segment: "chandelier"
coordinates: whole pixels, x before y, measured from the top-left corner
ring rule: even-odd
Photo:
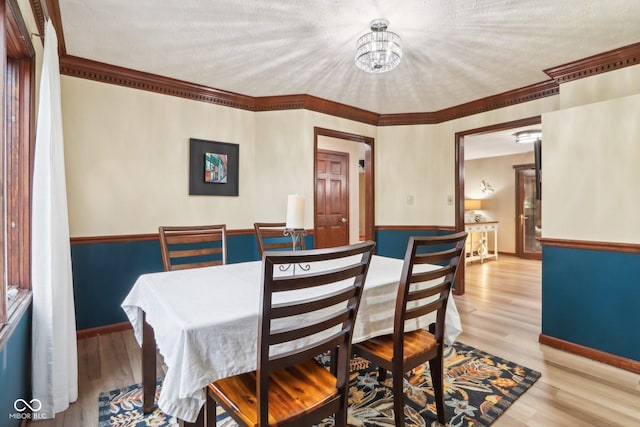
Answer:
[[[387,31],[388,21],[381,19],[376,19],[370,25],[371,31],[357,39],[355,59],[356,66],[362,70],[371,73],[383,73],[391,70],[398,66],[402,58],[402,49],[400,37],[395,33]]]

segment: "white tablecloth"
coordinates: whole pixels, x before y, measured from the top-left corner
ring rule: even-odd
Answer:
[[[205,401],[204,387],[215,380],[256,369],[258,329],[260,307],[261,261],[203,268],[141,275],[121,305],[132,324],[138,343],[142,344],[143,310],[147,321],[153,328],[158,349],[163,356],[167,369],[158,405],[165,413],[193,422]],[[356,320],[353,341],[358,342],[377,336],[391,333],[393,329],[393,315],[403,260],[373,256]],[[446,315],[447,343],[453,343],[462,330],[454,300],[450,297]],[[406,326],[408,330],[427,327],[436,317]]]

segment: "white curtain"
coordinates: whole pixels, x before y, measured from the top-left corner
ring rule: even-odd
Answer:
[[[58,49],[57,35],[49,19],[46,24],[42,72],[40,86],[34,167],[32,217],[32,281],[33,303],[32,344],[32,378],[33,398],[40,400],[42,407],[38,412],[41,417],[51,418],[68,407],[70,402],[77,400],[77,352],[68,219],[65,173]]]

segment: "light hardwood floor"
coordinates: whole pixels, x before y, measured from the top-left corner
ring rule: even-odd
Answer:
[[[541,265],[539,261],[524,260],[502,255],[498,261],[487,261],[483,264],[473,263],[467,267],[466,295],[454,297],[462,318],[464,331],[459,341],[542,372],[542,377],[494,423],[494,427],[541,426],[640,426],[640,375],[635,374],[538,344],[538,336],[541,330]],[[141,381],[140,350],[130,330],[81,340],[78,344],[79,368],[79,399],[69,409],[52,420],[30,423],[32,427],[68,426],[89,427],[97,425],[97,401],[99,392],[115,389]]]

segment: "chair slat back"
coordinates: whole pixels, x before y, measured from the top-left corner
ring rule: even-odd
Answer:
[[[226,264],[226,225],[196,226],[163,226],[159,227],[160,242],[163,261],[165,271],[177,270],[218,265]]]
[[[394,324],[394,354],[402,360],[403,348],[403,338],[406,321],[418,318],[437,311],[436,320],[435,336],[437,341],[442,342],[444,335],[444,321],[447,302],[464,249],[467,233],[460,232],[441,236],[410,237],[405,255],[396,304]],[[424,264],[434,264],[440,266],[434,269],[426,269],[419,267]]]
[[[257,388],[261,425],[266,425],[268,404],[267,399],[268,376],[270,372],[301,363],[331,350],[336,358],[337,391],[341,395],[347,394],[348,378],[348,367],[354,323],[375,243],[369,241],[352,245],[325,249],[294,251],[266,251],[263,257],[262,302],[258,349]],[[299,274],[292,274],[294,265],[309,265],[310,269]],[[278,345],[288,344],[285,351]]]
[[[282,222],[283,223],[254,223],[254,227],[258,244],[259,256],[262,258],[264,251],[281,250],[293,250],[293,245],[292,238],[285,234],[285,227],[286,223]],[[296,242],[296,249],[305,250],[304,238],[301,238],[299,242]]]

